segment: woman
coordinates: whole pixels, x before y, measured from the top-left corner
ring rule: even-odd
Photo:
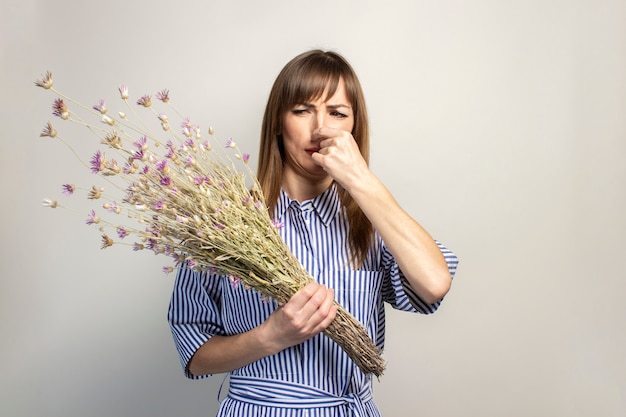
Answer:
[[[276,306],[252,290],[232,286],[226,278],[180,268],[169,311],[171,327],[186,375],[191,378],[226,372],[231,374],[229,395],[221,404],[219,416],[380,416],[371,395],[371,375],[365,375],[334,342],[321,333],[335,317],[334,299],[365,325],[374,342],[382,349],[384,341],[384,301],[403,311],[433,313],[450,287],[457,263],[456,257],[437,242],[401,208],[383,184],[368,168],[369,135],[367,113],[360,84],[351,66],[339,54],[315,50],[298,55],[284,67],[273,85],[264,116],[260,146],[258,176],[269,208],[286,243],[317,282],[307,285],[282,306]]]

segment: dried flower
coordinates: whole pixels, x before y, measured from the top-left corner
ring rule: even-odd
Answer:
[[[75,185],[71,184],[64,184],[62,187],[62,193],[65,195],[70,196],[74,193],[76,189]]]
[[[100,199],[104,190],[105,189],[101,187],[99,188],[94,185],[88,195],[88,199]]]
[[[226,148],[235,148],[236,146],[235,142],[231,139],[233,138],[228,138],[225,145]]]
[[[98,103],[92,107],[95,110],[101,113],[102,114],[106,114],[108,110],[106,107],[105,101],[102,98]]]
[[[99,150],[92,156],[90,163],[91,167],[91,172],[95,174],[104,170],[107,162],[105,154]]]
[[[103,114],[101,118],[101,121],[104,123],[109,124],[107,125],[112,126],[115,124],[115,120],[108,116]]]
[[[35,81],[35,85],[36,85],[45,89],[51,89],[53,85],[52,73],[48,70],[45,75],[42,76],[42,79]]]
[[[114,242],[110,237],[105,234],[103,234],[102,237],[102,244],[101,249],[104,249],[113,245],[114,243]]]
[[[96,213],[94,210],[91,210],[86,221],[86,224],[91,225],[100,223],[100,218]]]
[[[44,199],[42,203],[44,207],[56,208],[58,205],[57,201],[46,198],[47,199]]]
[[[151,96],[149,95],[143,95],[137,102],[137,104],[142,106],[145,107],[150,107],[152,103],[151,102]]]
[[[66,120],[70,117],[69,112],[67,107],[63,99],[59,98],[57,98],[53,103],[53,114],[58,117],[63,118],[61,119]]]
[[[156,94],[157,99],[158,99],[165,103],[169,102],[169,90],[165,89],[163,89]]]
[[[129,235],[129,232],[122,226],[118,226],[116,229],[118,237],[121,239],[123,239]]]
[[[40,134],[40,137],[49,137],[53,138],[57,136],[57,132],[52,125],[51,122],[48,121],[44,128]]]
[[[121,85],[118,89],[120,93],[121,98],[124,100],[128,99],[129,97],[129,91],[127,86],[125,85]]]
[[[114,130],[111,132],[107,133],[101,141],[100,143],[105,144],[112,148],[116,149],[120,149],[122,148],[122,144],[121,139],[117,132]]]

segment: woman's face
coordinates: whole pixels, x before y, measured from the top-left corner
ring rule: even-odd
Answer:
[[[325,171],[312,160],[311,155],[319,150],[319,143],[323,138],[317,132],[320,127],[328,127],[343,130],[351,133],[354,126],[354,115],[352,107],[347,97],[343,79],[341,79],[333,96],[328,98],[326,92],[318,99],[296,105],[287,111],[283,118],[283,125],[282,134],[285,158],[284,175],[288,177],[297,177],[310,181],[326,180],[330,178]]]

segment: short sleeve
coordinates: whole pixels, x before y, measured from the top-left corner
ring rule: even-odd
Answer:
[[[385,272],[385,277],[383,285],[383,294],[384,300],[390,304],[393,308],[404,311],[426,314],[433,314],[439,307],[442,300],[432,304],[425,302],[410,286],[407,280],[395,261],[394,257],[387,248],[383,245],[383,268]],[[451,278],[454,278],[459,260],[455,254],[437,241],[436,242],[441,251],[448,266]]]
[[[224,334],[220,311],[220,298],[219,294],[220,280],[218,276],[211,275],[205,272],[198,272],[188,269],[183,265],[178,270],[168,311],[168,319],[180,360],[186,376],[192,379],[202,378],[191,374],[188,370],[188,364],[195,352],[208,340],[215,334]]]

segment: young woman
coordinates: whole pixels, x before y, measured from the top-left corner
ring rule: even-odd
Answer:
[[[219,416],[380,416],[372,399],[370,375],[365,375],[334,342],[321,333],[335,317],[334,299],[365,325],[373,341],[382,349],[384,342],[384,301],[401,310],[428,314],[435,311],[450,287],[457,263],[457,257],[437,242],[410,216],[402,209],[382,183],[368,168],[369,138],[367,113],[360,83],[348,62],[337,53],[315,50],[298,55],[284,67],[273,85],[264,116],[260,146],[258,176],[271,213],[281,227],[278,231],[299,260],[318,282],[305,286],[282,307],[267,301],[254,291],[232,286],[226,277],[179,269],[169,312],[169,320],[186,375],[192,379],[216,373],[230,373],[229,394],[221,404]]]

